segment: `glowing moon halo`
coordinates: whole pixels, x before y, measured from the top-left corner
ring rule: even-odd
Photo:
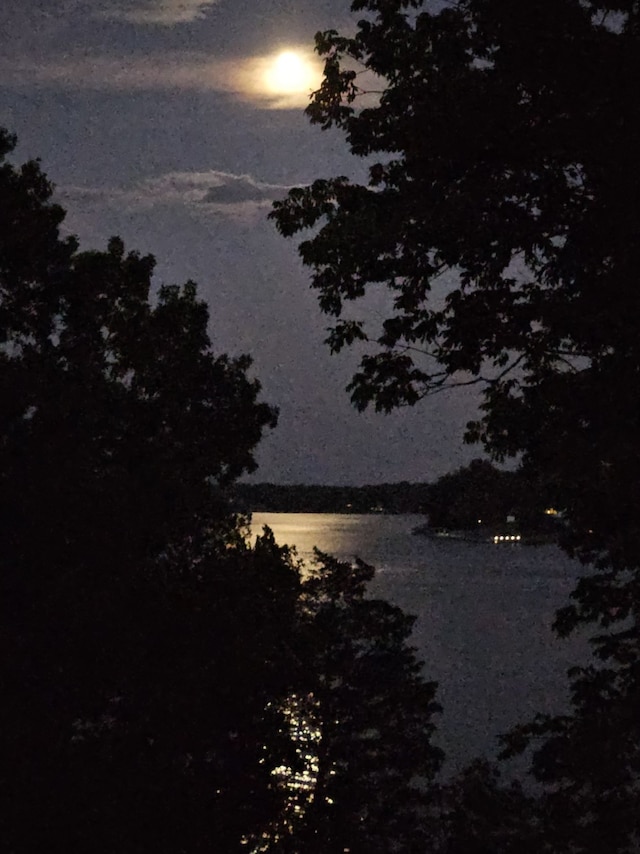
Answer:
[[[269,64],[264,74],[264,86],[269,93],[276,95],[291,95],[311,92],[317,85],[317,71],[310,63],[294,51],[289,50],[279,53]]]

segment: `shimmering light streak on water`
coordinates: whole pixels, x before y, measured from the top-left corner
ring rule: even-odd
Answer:
[[[287,791],[285,811],[275,826],[266,829],[258,840],[243,839],[243,844],[251,845],[251,854],[265,854],[270,851],[273,843],[293,832],[296,824],[314,798],[316,781],[319,768],[317,750],[322,737],[317,714],[317,703],[311,694],[304,697],[293,695],[289,697],[281,708],[288,728],[288,735],[292,739],[297,760],[295,768],[289,765],[281,765],[272,769],[271,773],[280,788]]]

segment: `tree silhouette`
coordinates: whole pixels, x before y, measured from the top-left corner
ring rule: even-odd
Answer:
[[[559,612],[556,628],[564,634],[580,623],[597,623],[594,666],[572,672],[574,715],[540,720],[512,735],[511,749],[521,749],[532,736],[547,739],[534,761],[535,774],[549,786],[547,803],[548,851],[626,850],[639,835],[637,816],[638,738],[640,526],[634,509],[640,501],[638,288],[636,281],[640,258],[640,176],[636,155],[640,142],[640,113],[632,82],[640,78],[640,9],[636,2],[606,2],[471,0],[431,7],[420,0],[356,0],[350,8],[361,16],[351,37],[332,30],[316,35],[316,49],[325,59],[325,77],[306,112],[313,123],[343,131],[350,152],[369,161],[368,183],[359,185],[344,177],[320,178],[276,203],[272,216],[285,237],[313,228],[298,250],[311,272],[322,311],[336,319],[327,341],[334,352],[356,343],[365,354],[349,388],[355,405],[388,411],[459,384],[476,384],[482,391],[481,417],[468,426],[467,439],[482,442],[495,459],[518,456],[526,473],[542,483],[553,504],[566,512],[565,548],[596,568],[574,590],[572,605]],[[392,306],[379,327],[351,309],[374,288],[389,290]]]
[[[275,425],[276,411],[259,400],[260,385],[247,377],[250,359],[213,355],[207,331],[208,311],[193,285],[152,287],[153,258],[125,252],[122,241],[113,237],[106,251],[79,252],[76,240],[59,235],[65,212],[51,200],[52,188],[36,162],[17,167],[3,159],[13,150],[14,138],[0,131],[0,537],[1,667],[0,770],[0,848],[13,854],[59,849],[71,854],[171,854],[219,851],[336,850],[336,840],[348,840],[353,850],[370,851],[418,826],[427,795],[414,787],[418,773],[430,781],[440,756],[431,745],[434,686],[423,682],[407,639],[412,621],[391,605],[363,598],[372,569],[339,564],[326,556],[313,578],[302,583],[297,558],[267,531],[251,547],[242,520],[228,511],[225,487],[254,466],[253,449],[266,429]],[[292,715],[306,709],[324,735],[317,755],[318,775],[304,791],[318,794],[299,814],[293,783],[309,769],[301,757],[301,734],[292,731]]]
[[[51,201],[52,189],[36,162],[17,168],[5,161],[0,168],[0,384],[3,404],[0,417],[0,508],[3,692],[0,837],[4,850],[19,852],[60,847],[67,851],[209,851],[215,839],[224,851],[240,848],[243,835],[263,826],[282,803],[264,760],[278,750],[278,720],[267,711],[269,701],[290,691],[291,654],[283,639],[294,630],[297,574],[271,542],[249,549],[219,494],[219,487],[255,465],[252,451],[265,429],[275,424],[275,410],[258,400],[259,384],[247,378],[249,359],[212,355],[207,329],[208,311],[192,283],[151,290],[153,259],[125,252],[121,240],[112,239],[106,252],[79,253],[76,241],[58,234],[65,212]],[[12,151],[12,137],[0,136],[3,156]]]
[[[640,136],[640,117],[629,87],[638,74],[638,9],[634,3],[524,2],[516,11],[502,0],[467,0],[431,13],[420,0],[358,0],[351,7],[362,16],[351,39],[330,31],[316,35],[317,50],[325,59],[325,77],[306,112],[313,123],[342,130],[352,154],[370,160],[368,184],[359,186],[342,177],[315,180],[309,187],[293,189],[271,214],[286,237],[314,227],[314,234],[300,244],[300,255],[310,270],[322,311],[336,319],[327,342],[334,351],[357,342],[366,353],[350,387],[354,404],[388,410],[457,384],[475,383],[484,389],[483,418],[469,427],[469,437],[483,442],[497,458],[521,453],[525,464],[548,477],[572,525],[571,546],[586,557],[603,554],[619,565],[635,561],[640,550],[638,527],[629,523],[628,508],[637,504],[638,471],[636,381],[638,346],[633,319],[637,314],[638,171],[634,156]],[[380,329],[351,310],[372,288],[387,287],[394,302]]]
[[[367,584],[374,576],[373,568],[360,561],[350,564],[316,551],[316,563],[301,585],[301,653],[307,663],[307,679],[302,682],[298,715],[306,717],[306,729],[316,736],[309,739],[308,750],[313,756],[313,788],[299,816],[277,850],[323,854],[375,854],[379,852],[421,852],[432,850],[433,820],[433,782],[442,760],[442,752],[430,742],[435,729],[432,716],[441,710],[434,700],[435,684],[424,681],[421,664],[408,642],[414,620],[386,601],[366,597]]]

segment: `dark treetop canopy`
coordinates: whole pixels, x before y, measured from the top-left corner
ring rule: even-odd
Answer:
[[[425,681],[408,641],[412,620],[395,607],[364,596],[373,569],[320,558],[312,578],[302,584],[297,559],[267,532],[250,546],[244,523],[229,511],[222,489],[241,473],[254,469],[253,449],[266,428],[275,424],[275,411],[258,399],[259,384],[247,377],[248,359],[213,355],[207,331],[208,310],[191,283],[151,290],[153,259],[124,251],[122,241],[114,237],[105,252],[79,253],[76,240],[59,235],[65,212],[51,201],[52,189],[36,162],[17,168],[3,159],[12,150],[13,139],[0,130],[0,690],[0,850],[23,854],[55,848],[70,854],[175,854],[179,852],[332,851],[416,850],[410,837],[398,848],[398,815],[408,836],[421,833],[429,791],[415,787],[416,773],[430,782],[440,763],[440,751],[431,746],[434,685]],[[288,725],[297,702],[307,706],[322,737],[315,802],[300,821],[288,782],[308,764]]]
[[[351,8],[361,15],[353,38],[331,31],[316,35],[317,50],[325,59],[325,78],[307,111],[312,123],[342,129],[352,152],[370,162],[368,184],[356,185],[342,177],[318,180],[276,203],[272,216],[284,236],[314,229],[299,247],[323,311],[336,319],[327,341],[334,351],[356,342],[365,354],[349,388],[356,406],[389,410],[458,383],[476,383],[484,389],[483,419],[469,426],[469,438],[482,440],[496,456],[518,454],[557,485],[557,499],[574,525],[573,545],[590,554],[605,553],[617,566],[633,562],[640,553],[640,528],[618,524],[623,508],[639,503],[638,392],[640,345],[637,333],[640,238],[640,111],[634,89],[640,76],[640,15],[637,2],[599,3],[563,0],[510,3],[503,0],[464,0],[430,13],[419,0],[357,0]],[[379,329],[357,315],[357,304],[374,289],[386,289],[393,302]],[[616,525],[616,542],[607,533]]]
[[[325,59],[325,77],[306,112],[313,123],[342,130],[352,154],[368,159],[369,180],[360,186],[343,177],[320,179],[276,203],[272,216],[285,237],[312,230],[299,249],[324,312],[335,319],[327,342],[334,351],[355,343],[365,354],[349,388],[355,405],[387,411],[460,383],[476,383],[483,391],[482,418],[469,425],[467,439],[481,442],[498,460],[514,455],[566,517],[565,546],[599,570],[578,583],[571,606],[559,612],[556,627],[565,633],[581,621],[599,623],[594,666],[572,671],[573,714],[553,719],[541,718],[515,732],[509,748],[518,751],[535,741],[534,774],[549,787],[541,797],[538,827],[546,840],[534,850],[590,852],[637,850],[640,749],[640,523],[640,359],[638,271],[640,267],[640,99],[640,4],[635,0],[592,2],[585,0],[463,0],[431,6],[418,0],[356,0],[350,8],[361,16],[350,38],[331,30],[316,35],[316,49]],[[389,297],[388,313],[378,329],[368,321],[365,298],[378,290]],[[482,850],[513,850],[504,842]],[[531,825],[518,838],[533,838]]]
[[[275,411],[258,400],[259,385],[245,375],[250,361],[213,355],[207,333],[208,311],[192,284],[164,287],[154,296],[151,289],[153,258],[125,253],[122,241],[112,238],[106,252],[79,253],[75,239],[59,235],[65,211],[51,201],[52,189],[36,161],[17,167],[3,160],[15,141],[0,130],[0,579],[3,717],[0,738],[0,848],[17,852],[40,850],[54,844],[68,852],[197,850],[210,838],[212,824],[227,851],[242,832],[264,824],[273,807],[268,774],[258,763],[273,727],[264,714],[266,699],[283,690],[286,656],[279,638],[293,617],[291,597],[280,596],[277,625],[259,601],[279,573],[288,575],[291,590],[298,580],[277,558],[250,553],[213,488],[254,467],[253,450],[265,429],[275,423]],[[235,619],[241,601],[263,643],[259,646],[238,639]],[[228,744],[231,725],[243,732],[242,748]],[[245,675],[237,679],[228,662]]]

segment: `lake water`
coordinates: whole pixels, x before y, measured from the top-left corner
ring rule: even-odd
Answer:
[[[257,534],[265,524],[273,530],[277,543],[295,546],[301,559],[312,560],[314,546],[339,558],[359,557],[378,568],[370,595],[381,596],[418,617],[412,639],[424,664],[425,677],[439,682],[438,699],[444,710],[438,721],[438,742],[447,754],[449,772],[478,755],[493,755],[498,747],[496,736],[539,712],[562,712],[568,704],[566,669],[587,659],[587,645],[584,636],[558,640],[550,630],[555,610],[565,604],[582,568],[554,546],[494,545],[432,539],[412,534],[412,529],[425,521],[419,516],[254,513],[251,528]]]

